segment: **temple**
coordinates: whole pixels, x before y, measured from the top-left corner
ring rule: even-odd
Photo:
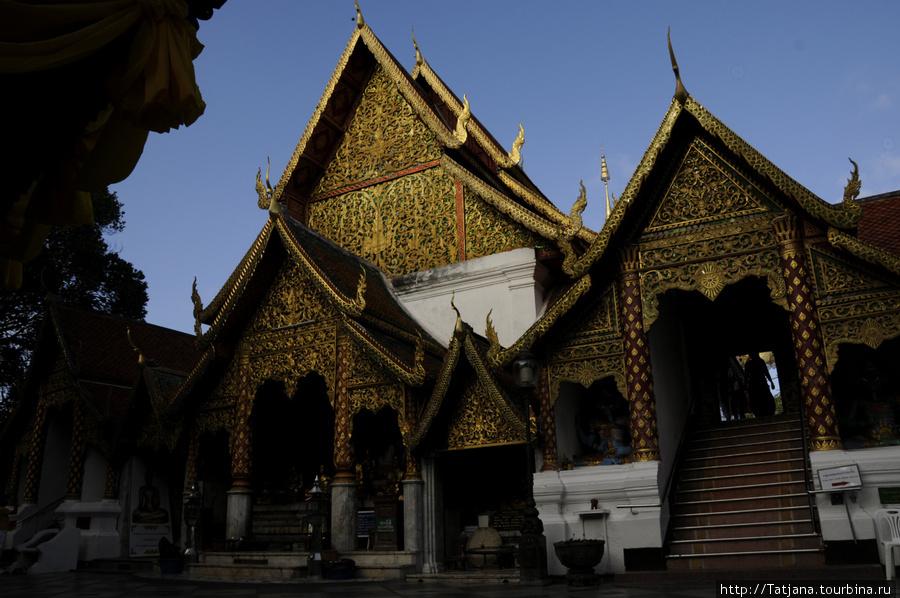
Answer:
[[[826,203],[785,174],[698,103],[677,79],[676,92],[649,147],[599,233],[581,223],[586,197],[573,185],[572,209],[561,211],[530,180],[519,163],[524,130],[504,132],[504,145],[481,125],[467,99],[450,91],[417,49],[411,72],[400,65],[360,17],[314,113],[278,182],[257,175],[260,232],[217,295],[204,301],[194,290],[194,336],[78,310],[51,299],[22,402],[0,437],[3,475],[13,527],[5,548],[22,548],[43,533],[79,561],[157,556],[160,537],[183,547],[187,540],[183,496],[202,496],[192,572],[226,576],[258,566],[271,576],[297,576],[311,549],[315,494],[327,495],[326,549],[355,562],[358,577],[431,576],[455,567],[512,567],[532,496],[543,528],[550,575],[567,573],[552,544],[569,539],[603,539],[606,552],[597,572],[817,567],[861,554],[857,541],[876,558],[872,512],[900,500],[900,379],[900,191],[860,200],[855,170],[840,203]],[[534,389],[517,384],[515,365],[530,354],[540,367]]]

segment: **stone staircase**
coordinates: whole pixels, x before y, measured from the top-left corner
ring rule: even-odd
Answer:
[[[801,423],[798,417],[791,415],[726,422],[694,430],[679,475],[673,506],[667,564],[668,570],[737,570],[824,566],[824,546],[812,519],[805,473],[806,464]]]

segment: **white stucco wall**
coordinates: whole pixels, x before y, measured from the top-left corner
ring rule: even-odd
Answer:
[[[810,459],[815,488],[821,489],[818,470],[855,464],[858,466],[862,483],[862,490],[843,493],[846,504],[832,504],[831,494],[816,494],[816,502],[823,540],[830,541],[853,540],[854,532],[857,539],[875,539],[874,516],[879,509],[900,507],[898,504],[886,505],[880,502],[878,488],[900,488],[900,446],[885,446],[855,450],[814,451],[810,453]]]
[[[547,272],[543,265],[537,262],[534,249],[522,248],[399,277],[392,282],[398,297],[404,306],[438,342],[448,346],[456,321],[456,313],[451,309],[450,300],[455,292],[454,303],[459,310],[464,321],[472,326],[476,333],[484,334],[487,313],[492,310],[491,318],[500,342],[504,346],[511,346],[534,322],[542,309],[544,288]]]

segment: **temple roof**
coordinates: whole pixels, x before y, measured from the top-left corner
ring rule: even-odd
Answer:
[[[893,192],[865,198],[858,200],[864,212],[857,228],[857,239],[900,257],[900,191]]]
[[[196,339],[204,354],[176,401],[181,401],[214,360],[216,341],[235,342],[237,338],[227,331],[234,330],[239,335],[250,312],[261,295],[261,289],[270,283],[275,263],[287,258],[299,264],[311,282],[330,302],[340,315],[343,329],[362,345],[372,358],[406,383],[417,386],[438,374],[445,349],[428,334],[397,300],[390,282],[378,267],[349,252],[284,213],[283,207],[274,209],[259,235],[218,294],[206,309],[199,305],[199,297],[195,298],[195,312],[199,321],[211,326]]]
[[[190,372],[200,356],[191,335],[144,322],[84,309],[66,304],[51,298],[49,308],[52,325],[69,368],[82,379],[100,382],[114,382],[129,386],[134,384],[140,371],[139,359],[134,347],[140,350],[141,354],[155,362],[154,366],[182,372]]]
[[[553,205],[530,180],[519,165],[522,137],[515,143],[512,151],[506,152],[494,138],[435,74],[424,60],[418,62],[411,76],[383,45],[367,25],[363,24],[355,29],[309,122],[272,194],[291,214],[303,219],[303,206],[312,199],[311,194],[335,153],[352,118],[360,95],[375,67],[380,66],[444,150],[440,166],[460,179],[485,201],[520,224],[553,241],[559,228],[567,229],[585,245],[593,240],[596,234],[578,223],[575,227],[569,217]],[[264,209],[266,200],[261,192],[260,207]]]
[[[508,437],[523,441],[525,436],[525,421],[520,409],[509,399],[514,390],[510,375],[505,371],[491,368],[488,361],[489,341],[474,333],[471,327],[459,319],[432,393],[425,403],[409,435],[408,446],[411,450],[420,445],[439,419],[446,425],[450,425],[459,401],[452,401],[450,396],[460,396],[463,400],[464,387],[457,386],[451,391],[451,382],[471,378],[484,389],[488,404],[476,406],[485,418],[495,417],[498,429],[502,428]],[[460,373],[464,368],[472,372],[467,374]]]

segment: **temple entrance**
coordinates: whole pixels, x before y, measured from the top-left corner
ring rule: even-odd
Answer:
[[[317,474],[332,477],[334,472],[333,456],[334,414],[327,397],[325,380],[317,374],[310,374],[299,381],[293,397],[286,396],[282,382],[268,381],[258,388],[250,421],[253,432],[253,482],[257,503],[282,504],[304,500]]]
[[[520,444],[441,452],[436,456],[436,466],[441,478],[443,505],[444,557],[456,557],[464,554],[468,542],[481,528],[492,527],[498,534],[483,541],[486,549],[495,546],[511,546],[516,544],[521,524],[521,512],[525,508],[526,488],[526,445]],[[504,557],[502,552],[492,559],[485,557],[474,565],[500,566],[513,564],[508,561],[498,561],[497,556]]]
[[[838,351],[838,361],[831,375],[832,390],[838,419],[839,430],[844,449],[855,449],[900,444],[900,377],[895,368],[900,361],[900,337],[883,342],[876,350],[865,344],[841,344]]]
[[[227,506],[227,493],[232,484],[229,433],[225,430],[201,434],[199,441],[199,451],[197,467],[197,478],[202,495],[202,507],[200,523],[198,527],[196,541],[203,550],[221,551],[225,549]]]
[[[666,411],[666,402],[683,405],[687,410],[693,402],[693,411],[700,421],[713,422],[799,412],[799,386],[787,311],[771,301],[766,280],[758,277],[748,277],[723,289],[714,302],[697,291],[670,290],[659,298],[660,316],[650,330],[657,404],[662,412]]]

